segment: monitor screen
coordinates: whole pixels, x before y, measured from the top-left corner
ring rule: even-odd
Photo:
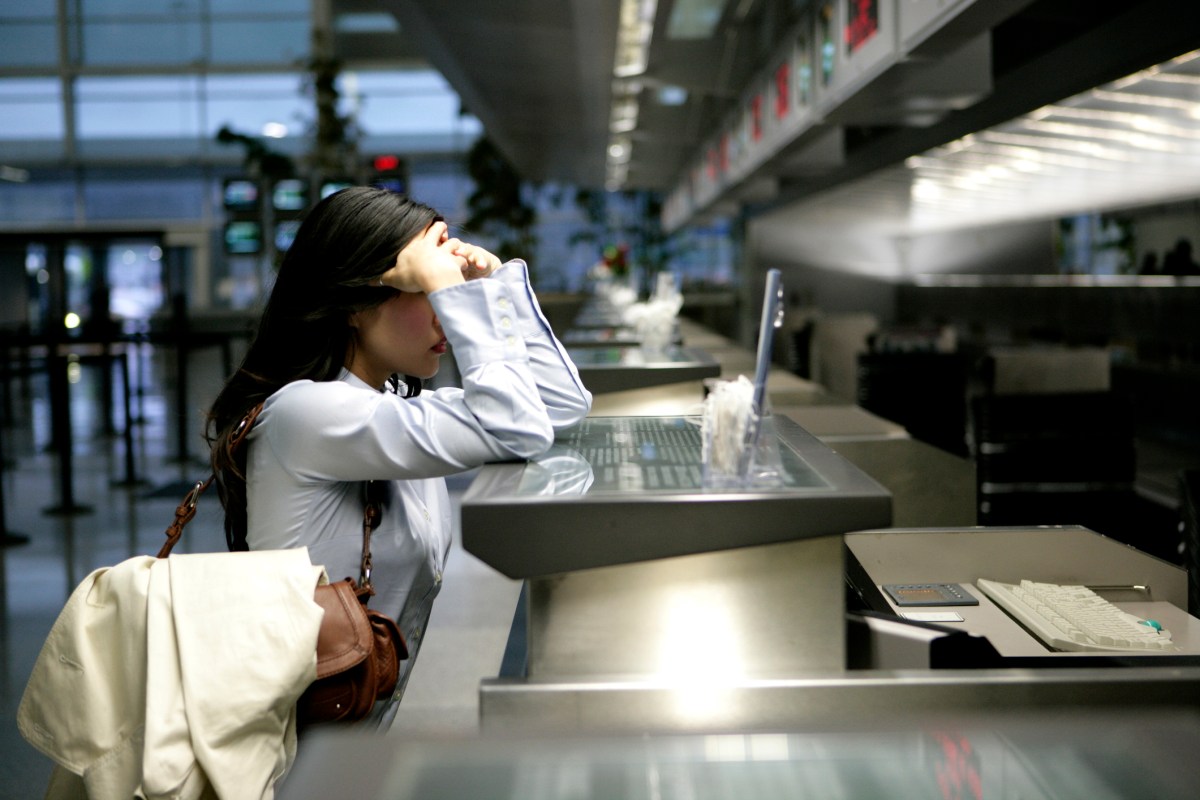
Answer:
[[[274,242],[276,250],[281,253],[286,252],[291,246],[294,241],[300,225],[300,220],[286,220],[275,223]]]
[[[228,178],[223,183],[223,193],[222,197],[223,207],[229,211],[257,211],[259,202],[259,193],[257,183],[249,178]]]
[[[318,199],[322,199],[336,192],[356,185],[355,181],[347,178],[345,179],[328,179],[322,182],[320,186]]]
[[[259,253],[262,249],[262,227],[260,223],[255,221],[235,220],[226,224],[224,230],[224,243],[226,253],[234,255],[250,255]]]
[[[370,185],[397,193],[402,194],[406,193],[407,189],[407,184],[404,178],[396,176],[381,176],[374,179]]]
[[[301,179],[292,178],[279,180],[274,186],[272,194],[272,206],[277,211],[300,211],[308,206],[308,183]]]

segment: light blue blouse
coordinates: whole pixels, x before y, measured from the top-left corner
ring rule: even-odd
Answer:
[[[255,550],[307,546],[313,564],[324,564],[331,580],[358,576],[362,544],[363,480],[388,480],[389,499],[372,540],[374,597],[370,604],[397,620],[411,652],[402,669],[401,688],[418,652],[451,542],[452,512],[444,477],[489,462],[526,459],[543,453],[552,443],[555,431],[582,420],[592,402],[563,346],[555,338],[530,287],[526,263],[514,259],[490,276],[432,292],[429,297],[449,342],[461,376],[462,388],[443,388],[408,400],[368,385],[345,370],[336,382],[295,381],[268,398],[248,441],[248,544]]]

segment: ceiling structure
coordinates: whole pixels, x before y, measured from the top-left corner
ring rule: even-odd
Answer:
[[[570,182],[586,186],[671,191],[698,157],[705,143],[742,100],[744,91],[812,3],[795,0],[449,0],[334,0],[335,7],[368,5],[394,14],[407,41],[441,72],[520,173],[529,179]],[[926,43],[920,53],[850,99],[824,132],[840,157],[799,169],[780,158],[763,166],[749,185],[766,185],[766,191],[729,193],[738,204],[765,213],[878,173],[881,186],[895,186],[898,166],[922,164],[927,179],[938,151],[968,135],[1006,123],[1104,83],[1114,81],[1200,47],[1200,5],[1191,0],[982,0],[970,5]],[[915,105],[911,77],[919,72],[925,85],[960,83],[964,43],[982,45],[989,79],[983,90],[952,103]],[[631,27],[621,17],[641,10],[645,47],[641,63],[628,52]],[[624,168],[614,183],[610,153],[616,132],[624,135]],[[1193,155],[1181,168],[1197,171]],[[904,191],[912,196],[913,171]]]
[[[379,0],[378,5],[396,15],[406,39],[419,47],[430,64],[439,70],[464,101],[465,110],[479,118],[488,134],[524,177],[533,180],[557,180],[595,187],[603,183],[613,59],[619,3],[590,0],[448,0],[431,3],[416,0]]]

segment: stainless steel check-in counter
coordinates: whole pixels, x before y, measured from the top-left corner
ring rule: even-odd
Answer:
[[[1000,658],[976,668],[930,668],[908,660],[856,670],[834,657],[847,626],[838,603],[830,600],[828,576],[791,542],[647,563],[611,572],[580,573],[530,594],[540,620],[530,631],[531,668],[528,675],[483,681],[480,706],[483,730],[563,734],[652,732],[775,731],[812,727],[883,729],[900,721],[944,717],[977,722],[999,713],[1026,720],[1059,719],[1071,714],[1116,714],[1151,720],[1156,713],[1200,715],[1200,668],[1196,655],[1096,656],[1049,652],[990,604],[960,609],[962,631],[994,640]],[[1141,614],[1153,613],[1173,629],[1180,648],[1196,650],[1200,623],[1177,608],[1186,596],[1182,571],[1084,529],[944,529],[855,531],[844,537],[855,570],[880,594],[883,582],[957,581],[967,583],[979,576],[1124,584],[1153,594],[1122,606]],[[950,625],[941,625],[933,636],[947,635]],[[844,642],[847,653],[863,643]],[[888,643],[868,645],[885,653]]]
[[[462,498],[463,545],[466,550],[510,577],[532,578],[624,563],[838,534],[891,521],[890,497],[883,487],[787,418],[776,419],[770,431],[779,450],[780,478],[769,485],[722,489],[705,488],[701,457],[700,417],[591,417],[560,435],[548,453],[527,462],[484,466]]]
[[[479,704],[482,731],[558,733],[791,730],[807,724],[876,726],[881,719],[906,719],[936,711],[974,716],[993,713],[1060,714],[1083,710],[1127,714],[1185,710],[1194,714],[1200,701],[1200,668],[1191,666],[1106,668],[1061,666],[1050,669],[848,669],[842,534],[893,526],[975,530],[974,473],[971,462],[911,438],[900,427],[828,395],[819,385],[773,371],[768,396],[784,431],[794,422],[802,438],[817,440],[835,461],[851,465],[890,492],[890,524],[844,528],[846,518],[832,523],[833,535],[755,541],[758,515],[752,502],[739,512],[691,500],[659,498],[660,509],[648,513],[631,485],[621,491],[618,466],[613,473],[617,488],[588,499],[583,484],[594,480],[559,464],[525,469],[509,465],[485,467],[463,501],[464,544],[507,573],[526,576],[525,599],[509,644],[520,644],[520,667],[481,681]],[[703,397],[703,380],[598,394],[593,413],[599,416],[658,417],[695,414]],[[672,552],[691,527],[700,530],[698,542],[723,530],[744,538],[724,548]],[[722,378],[735,377],[750,360],[723,341],[707,342],[721,360]],[[526,518],[540,531],[528,539],[498,537],[495,532],[519,528]],[[537,494],[538,488],[554,484],[578,495],[572,502]],[[790,522],[797,530],[819,517],[797,504]],[[695,342],[692,324],[683,323],[684,341]],[[943,556],[935,549],[921,557],[935,565]],[[617,552],[630,548],[625,559],[604,552],[607,543]],[[782,513],[766,513],[761,519],[779,522]]]
[[[337,792],[402,798],[483,796],[500,784],[522,797],[560,796],[568,786],[582,796],[642,796],[628,787],[699,787],[719,780],[735,796],[758,796],[767,781],[782,796],[939,797],[949,779],[976,796],[1188,798],[1200,783],[1200,666],[1080,668],[1088,659],[1062,658],[1054,668],[920,669],[848,669],[847,654],[856,647],[844,617],[847,565],[867,566],[871,582],[936,579],[967,581],[984,566],[1008,570],[991,577],[1064,577],[1053,569],[1074,563],[1105,564],[1096,579],[1147,582],[1178,603],[1179,575],[1151,558],[1132,571],[1120,567],[1129,549],[1082,531],[1050,542],[1039,529],[1014,531],[1008,540],[975,525],[972,463],[913,439],[893,424],[825,393],[816,384],[773,376],[769,394],[775,411],[891,492],[892,528],[757,544],[604,565],[604,549],[581,556],[591,566],[529,577],[509,643],[520,645],[520,669],[510,663],[478,686],[480,736],[463,741],[319,734],[310,739],[280,797],[295,800]],[[548,496],[551,489],[581,499],[595,483],[594,466],[562,451],[539,465],[486,467],[500,502],[481,516],[464,508],[464,538],[483,542],[491,526],[516,530],[536,505],[553,556],[564,569],[584,528],[661,545],[687,534],[679,516],[664,514],[643,528],[613,509],[638,501],[633,492],[577,508]],[[704,392],[698,380],[598,395],[592,412],[598,416],[663,417],[694,414]],[[511,545],[501,564],[542,556],[518,536],[489,540],[485,546]],[[755,524],[755,512],[710,520],[740,535]],[[705,340],[683,324],[690,345]],[[811,522],[797,505],[796,525]],[[993,631],[1005,653],[1012,644]]]
[[[575,328],[568,330],[560,337],[560,341],[568,348],[607,347],[636,347],[642,345],[644,337],[636,328],[621,325],[607,327]],[[677,324],[668,337],[668,343],[677,346],[684,344]]]
[[[463,547],[508,576],[527,578],[521,675],[497,694],[486,681],[481,694],[481,714],[486,726],[513,703],[534,710],[511,691],[518,684],[530,689],[547,680],[605,685],[614,677],[649,685],[661,680],[688,682],[732,673],[774,677],[840,670],[845,660],[842,614],[844,591],[841,534],[873,519],[890,523],[890,497],[883,487],[789,420],[778,419],[771,432],[780,447],[781,482],[765,487],[713,490],[703,485],[698,417],[591,418],[564,434],[549,455],[526,463],[485,466],[462,498]],[[538,694],[554,707],[553,691]]]
[[[720,376],[720,365],[706,351],[685,347],[669,347],[653,350],[642,347],[600,347],[568,348],[568,353],[577,367],[583,384],[594,394],[705,379]]]

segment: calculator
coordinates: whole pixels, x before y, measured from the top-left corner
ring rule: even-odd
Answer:
[[[882,586],[896,605],[901,607],[922,606],[959,606],[978,605],[978,600],[965,590],[959,583],[912,583],[910,584],[886,584]]]

